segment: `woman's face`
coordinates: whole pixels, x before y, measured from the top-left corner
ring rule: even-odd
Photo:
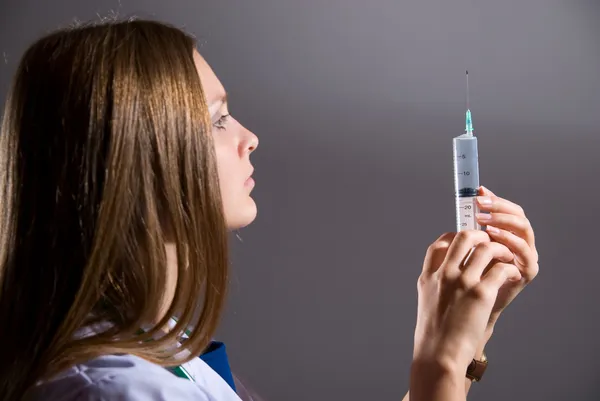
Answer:
[[[226,222],[229,229],[235,229],[243,227],[249,224],[255,219],[257,212],[256,205],[250,194],[255,184],[252,178],[253,167],[250,161],[250,155],[258,145],[258,137],[243,126],[229,114],[226,93],[220,81],[207,63],[195,49],[194,51],[194,59],[204,90],[212,123],[212,131],[217,161],[219,178]]]
[[[204,90],[212,124],[212,132],[215,149],[222,200],[226,223],[229,229],[234,230],[248,225],[255,219],[257,212],[256,205],[250,194],[254,186],[254,181],[251,176],[254,170],[249,158],[258,145],[258,138],[229,115],[224,88],[210,67],[195,49],[194,60]],[[165,300],[172,300],[175,292],[177,276],[177,254],[175,245],[169,241],[166,246],[168,271],[165,296]],[[169,303],[164,302],[158,317],[162,317],[169,307]]]

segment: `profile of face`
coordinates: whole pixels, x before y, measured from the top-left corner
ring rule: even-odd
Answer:
[[[72,360],[71,350],[84,359],[103,351],[92,338],[82,338],[80,348],[70,346],[76,331],[96,319],[125,329],[106,343],[116,353],[131,353],[132,346],[129,328],[155,325],[177,314],[179,325],[198,329],[190,331],[190,351],[199,355],[216,329],[225,304],[229,273],[227,232],[252,224],[258,211],[251,195],[254,185],[250,156],[258,145],[258,138],[229,115],[225,89],[210,67],[194,48],[194,39],[175,27],[153,21],[128,20],[69,27],[39,39],[25,52],[14,79],[0,133],[0,224],[2,287],[11,291],[0,291],[0,315],[8,316],[11,324],[31,333],[7,360],[32,362],[22,371],[47,372],[37,361]],[[171,349],[172,340],[157,341],[136,350],[135,354],[164,361],[166,348]],[[9,312],[15,295],[34,294],[43,301],[23,304],[24,320]],[[31,359],[29,344],[47,353]],[[0,337],[13,344],[13,334],[0,332]],[[47,338],[63,339],[48,348]],[[28,388],[30,383],[23,381],[14,391]],[[30,322],[40,323],[36,330],[28,330]],[[30,276],[41,280],[26,280]]]
[[[233,230],[247,226],[255,219],[257,212],[256,204],[250,195],[255,183],[252,175],[254,170],[250,160],[250,155],[258,146],[258,137],[242,125],[229,114],[226,92],[223,86],[211,68],[198,52],[194,49],[194,61],[202,84],[209,110],[212,126],[212,131],[225,218],[228,228]]]

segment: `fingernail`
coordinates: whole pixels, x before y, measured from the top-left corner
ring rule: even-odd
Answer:
[[[477,199],[478,202],[483,205],[490,205],[492,204],[492,200],[490,197],[486,196],[478,196]]]
[[[491,219],[491,214],[487,213],[477,213],[476,215],[477,219],[483,221],[487,221]]]
[[[500,232],[501,231],[497,228],[492,226],[487,225],[489,226],[486,226],[486,231],[487,231],[494,234],[499,234]]]

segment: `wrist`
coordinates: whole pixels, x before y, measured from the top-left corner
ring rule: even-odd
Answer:
[[[484,354],[485,348],[487,344],[487,342],[483,342],[476,350],[475,354],[473,357],[473,359],[477,360],[481,360]]]
[[[434,358],[421,358],[413,359],[411,367],[411,377],[425,378],[429,380],[446,379],[451,379],[460,382],[465,376],[464,366],[460,366],[454,359],[437,356]]]
[[[455,400],[459,399],[462,400],[466,397],[465,378],[465,368],[461,369],[452,361],[445,361],[437,358],[428,360],[421,359],[413,360],[410,373],[410,399],[415,401],[436,399]]]
[[[493,327],[486,329],[482,343],[477,347],[476,352],[474,356],[474,359],[479,360],[483,357],[484,351],[487,344],[491,338],[493,334]]]
[[[493,334],[494,330],[494,325],[487,327],[484,333],[484,341],[487,343],[491,338]]]

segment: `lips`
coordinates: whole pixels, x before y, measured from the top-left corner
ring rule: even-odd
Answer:
[[[255,183],[253,178],[252,175],[254,171],[254,169],[253,168],[251,173],[245,181],[244,185],[247,186],[254,186]]]

